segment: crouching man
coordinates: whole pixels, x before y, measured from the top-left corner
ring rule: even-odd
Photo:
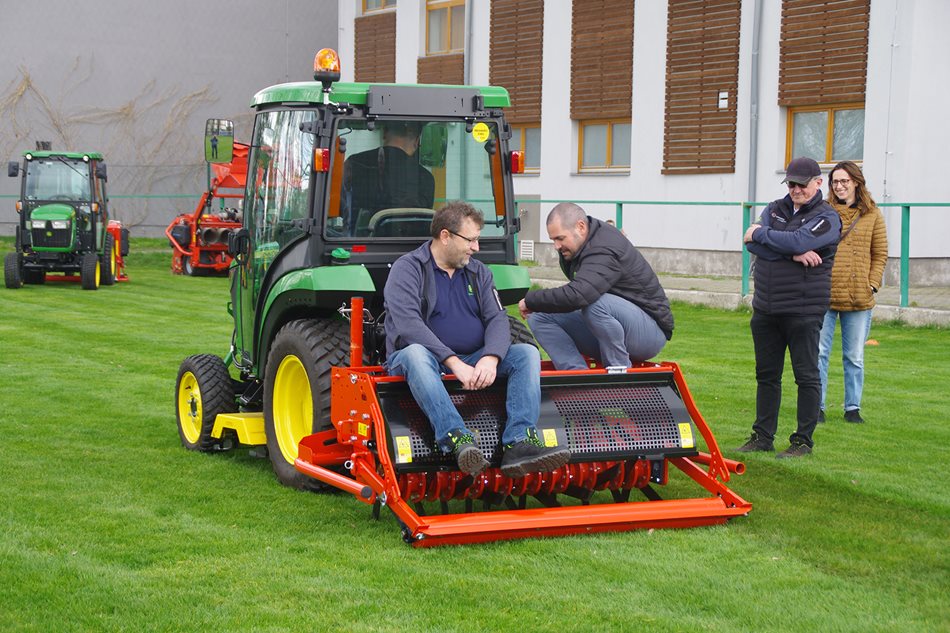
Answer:
[[[453,453],[461,471],[474,476],[490,465],[451,400],[440,376],[444,373],[454,373],[465,390],[477,390],[492,386],[497,376],[507,377],[506,411],[507,418],[502,440],[505,448],[500,470],[508,477],[520,477],[533,472],[547,472],[565,465],[571,453],[564,447],[546,447],[538,436],[536,425],[540,408],[540,356],[536,347],[526,344],[512,344],[508,317],[498,297],[489,268],[471,256],[478,251],[480,232],[485,222],[480,211],[465,202],[451,202],[435,212],[430,228],[431,240],[394,262],[385,287],[387,372],[405,377],[412,395],[431,423],[437,444],[444,453]]]

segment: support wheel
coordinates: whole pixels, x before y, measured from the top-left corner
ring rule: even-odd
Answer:
[[[300,439],[308,435],[333,428],[329,418],[330,406],[330,367],[349,364],[349,323],[343,320],[327,319],[291,321],[280,330],[274,340],[267,360],[264,387],[264,410],[268,452],[276,476],[282,484],[299,489],[316,490],[326,489],[326,485],[297,471],[293,464],[298,455]]]
[[[22,257],[20,253],[14,252],[7,254],[4,259],[4,270],[5,286],[10,289],[17,289],[23,286],[22,267]]]
[[[211,435],[215,419],[218,414],[236,411],[234,392],[230,376],[222,359],[213,354],[201,354],[187,357],[180,366],[176,386],[176,407],[178,430],[182,444],[190,450],[205,452],[223,449],[221,440]]]
[[[100,256],[101,284],[106,286],[115,284],[116,278],[116,247],[113,235],[107,232],[103,245],[103,251]]]
[[[97,290],[100,284],[100,275],[101,271],[99,257],[95,252],[88,252],[82,255],[81,266],[81,284],[83,289],[88,290]]]

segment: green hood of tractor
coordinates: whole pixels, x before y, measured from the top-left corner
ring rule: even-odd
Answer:
[[[76,213],[75,209],[71,205],[60,203],[52,203],[37,207],[30,213],[30,220],[74,220]]]

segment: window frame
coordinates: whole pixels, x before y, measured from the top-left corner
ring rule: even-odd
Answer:
[[[611,165],[611,159],[613,144],[613,126],[618,124],[627,125],[632,125],[632,118],[622,118],[598,119],[586,119],[578,120],[578,140],[577,173],[629,172],[633,165]],[[607,124],[605,159],[607,164],[595,166],[584,166],[583,162],[584,142],[584,134],[586,126],[601,125]],[[632,146],[631,148],[631,163],[632,161]]]
[[[443,55],[456,54],[464,52],[464,40],[465,28],[464,24],[466,4],[465,0],[426,0],[425,33],[425,49],[427,57]],[[442,43],[445,47],[443,50],[431,51],[429,47],[430,43],[429,33],[430,27],[430,12],[443,9],[447,10],[446,31],[442,39]],[[455,49],[451,48],[453,27],[452,22],[452,8],[456,6],[463,6],[462,16],[463,15],[462,25],[459,27],[462,31],[463,37],[463,43],[462,47]]]
[[[827,116],[825,147],[825,155],[822,160],[816,161],[823,165],[833,165],[840,162],[833,157],[834,125],[835,113],[840,110],[862,110],[866,112],[866,104],[861,101],[841,104],[798,106],[788,106],[786,114],[787,119],[785,165],[793,159],[792,152],[794,144],[794,124],[795,114],[810,112],[825,112]],[[859,165],[863,164],[863,154],[860,159],[853,160]]]
[[[524,173],[529,174],[539,174],[541,170],[540,167],[534,168],[527,167],[526,130],[531,129],[537,129],[540,134],[541,125],[540,121],[535,123],[511,123],[510,126],[513,132],[516,130],[520,130],[520,147],[514,147],[509,142],[509,150],[514,151],[520,151],[524,152],[525,160],[525,164]],[[540,155],[539,158],[539,166],[540,164]]]
[[[379,0],[381,7],[367,9],[367,0],[361,0],[362,11],[361,15],[364,15],[376,13],[383,11],[396,9],[397,4],[397,0]]]

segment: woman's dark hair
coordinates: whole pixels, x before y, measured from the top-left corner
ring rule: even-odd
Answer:
[[[464,219],[469,218],[481,229],[484,225],[483,213],[469,203],[462,201],[451,201],[436,211],[433,217],[430,227],[430,234],[433,238],[437,238],[443,229],[456,233],[461,229]]]
[[[835,171],[840,170],[844,170],[855,184],[855,203],[862,215],[866,213],[876,205],[866,186],[866,181],[862,171],[858,165],[852,161],[842,161],[837,164],[830,170],[828,175],[829,187],[827,201],[832,203],[838,201],[833,189],[833,176]]]

